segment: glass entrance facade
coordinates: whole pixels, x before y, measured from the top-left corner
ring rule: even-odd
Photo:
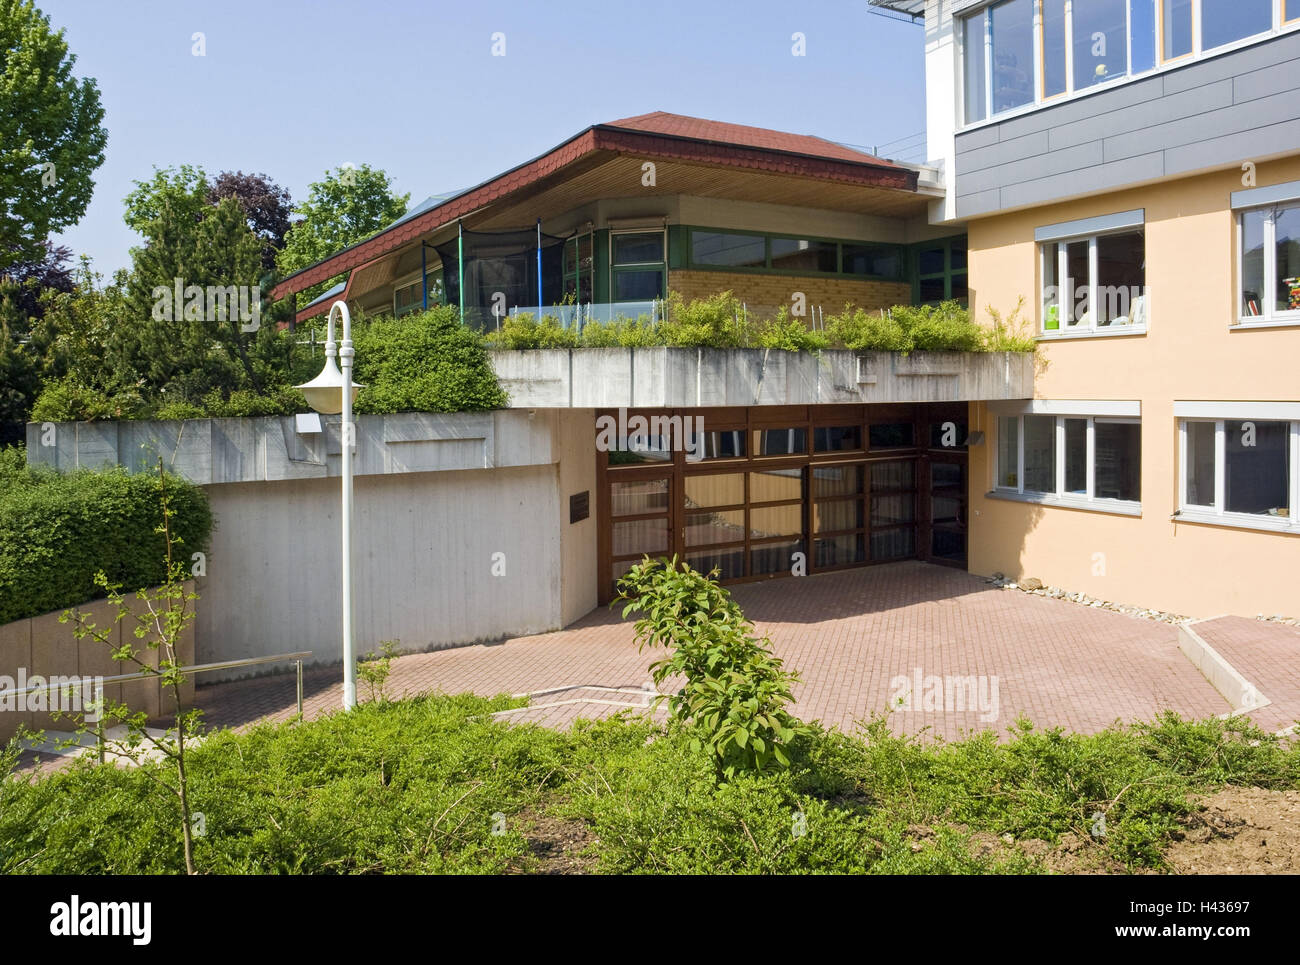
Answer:
[[[600,484],[600,599],[611,600],[617,579],[644,556],[678,556],[700,572],[716,571],[723,582],[758,580],[913,558],[965,566],[966,404],[871,405],[603,411],[597,417],[619,426],[617,433],[598,437],[597,455]]]

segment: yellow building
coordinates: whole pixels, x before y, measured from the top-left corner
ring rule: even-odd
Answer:
[[[1040,357],[1031,401],[970,404],[970,424],[985,440],[970,450],[969,569],[977,573],[1030,578],[1102,599],[1189,614],[1300,614],[1300,168],[1300,4],[1297,0],[957,0],[871,0],[925,22],[929,154],[946,171],[946,196],[932,203],[931,222],[968,232],[970,307],[981,318],[1015,313],[1038,336]]]

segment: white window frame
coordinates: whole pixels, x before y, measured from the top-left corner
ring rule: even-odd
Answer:
[[[996,417],[1016,418],[1017,424],[1016,487],[1001,484],[1004,474],[1000,456],[1001,446],[995,441],[993,448],[993,485],[990,496],[1044,504],[1137,516],[1141,516],[1141,501],[1096,497],[1096,424],[1142,424],[1137,403],[1087,404],[1074,403],[1047,407],[1037,403],[1016,409],[989,407]],[[1055,492],[1047,493],[1025,490],[1024,452],[1025,434],[1024,420],[1027,415],[1054,418],[1054,450]],[[1066,419],[1086,419],[1086,488],[1083,494],[1065,491]],[[1000,433],[1000,418],[994,423]]]
[[[1178,432],[1177,510],[1173,518],[1183,521],[1295,534],[1300,536],[1300,519],[1296,516],[1300,501],[1300,419],[1296,415],[1300,403],[1175,403]],[[1288,422],[1289,471],[1288,488],[1288,516],[1281,516],[1230,512],[1226,511],[1226,485],[1227,423],[1239,421]],[[1194,423],[1212,424],[1215,428],[1214,472],[1215,476],[1213,505],[1187,502],[1188,462],[1188,427]]]
[[[1285,0],[1272,0],[1272,22],[1268,29],[1208,50],[1202,50],[1202,0],[1192,0],[1192,51],[1170,59],[1164,58],[1161,1],[1156,0],[1156,63],[1153,67],[1136,74],[1132,70],[1132,33],[1130,7],[1125,5],[1127,55],[1125,72],[1103,82],[1080,89],[1075,89],[1073,71],[1073,6],[1081,0],[1066,3],[1066,90],[1055,95],[1044,96],[1040,82],[1035,84],[1032,102],[995,114],[992,110],[992,59],[989,9],[1006,0],[987,0],[958,6],[952,13],[955,55],[958,66],[958,93],[956,108],[956,131],[963,131],[1008,119],[1037,109],[1047,104],[1084,96],[1139,78],[1147,77],[1209,57],[1218,56],[1300,28],[1300,18],[1285,19]],[[966,95],[964,33],[962,22],[971,17],[984,17],[986,111],[983,118],[966,123]],[[1033,0],[1035,75],[1041,74],[1043,59],[1040,24],[1042,0]]]
[[[1151,313],[1151,293],[1144,276],[1142,291],[1142,318],[1140,322],[1133,321],[1135,300],[1130,303],[1130,313],[1122,324],[1096,325],[1098,298],[1098,238],[1108,235],[1126,233],[1139,228],[1142,232],[1145,246],[1145,209],[1134,210],[1039,227],[1035,232],[1039,261],[1038,310],[1040,339],[1141,335],[1149,332]],[[1079,323],[1067,326],[1064,312],[1059,311],[1063,300],[1058,290],[1058,329],[1047,329],[1047,309],[1044,297],[1048,263],[1048,248],[1055,244],[1057,257],[1056,276],[1058,285],[1068,277],[1066,245],[1086,240],[1089,245],[1088,305],[1090,318],[1087,324]],[[1075,289],[1074,278],[1069,288]]]
[[[1277,289],[1276,232],[1276,213],[1281,209],[1300,210],[1300,181],[1286,184],[1233,193],[1236,227],[1236,310],[1234,328],[1280,327],[1300,325],[1300,309],[1276,310],[1273,306],[1273,296]],[[1264,274],[1259,315],[1246,315],[1243,297],[1244,272],[1245,216],[1262,210],[1265,214],[1263,229]]]

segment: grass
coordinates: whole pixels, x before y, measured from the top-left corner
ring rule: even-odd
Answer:
[[[1227,784],[1277,788],[1300,788],[1300,751],[1238,720],[1188,722],[1170,714],[1150,723],[1081,736],[1020,726],[1002,743],[990,732],[937,746],[891,734],[883,719],[872,720],[855,736],[822,732],[798,742],[790,771],[720,781],[708,751],[692,751],[690,729],[625,719],[579,723],[568,733],[498,721],[486,715],[519,701],[441,695],[375,703],[306,723],[261,726],[246,733],[215,732],[188,757],[194,806],[206,824],[194,854],[200,871],[215,873],[493,873],[534,868],[527,816],[541,814],[585,829],[592,871],[616,873],[977,873],[1045,871],[1044,861],[1017,846],[980,847],[978,842],[1038,839],[1052,845],[1073,833],[1101,860],[1128,870],[1163,869],[1162,853],[1197,795]],[[47,777],[13,776],[0,783],[0,873],[179,873],[184,867],[175,806],[153,786],[148,770],[102,767],[86,762]],[[1098,811],[1106,815],[1104,838],[1090,837]]]

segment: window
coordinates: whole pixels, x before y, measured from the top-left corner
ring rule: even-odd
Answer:
[[[967,239],[963,236],[955,238],[925,243],[914,250],[915,285],[912,300],[917,304],[928,304],[951,300],[956,300],[965,304],[968,298]]]
[[[612,297],[615,302],[648,301],[664,297],[664,234],[662,230],[615,233],[611,235],[611,247]]]
[[[1181,450],[1180,517],[1203,522],[1219,522],[1286,530],[1299,529],[1295,517],[1296,502],[1300,495],[1300,472],[1296,471],[1300,454],[1300,421],[1272,418],[1242,419],[1181,418],[1180,422]],[[1177,403],[1175,412],[1189,404],[1201,412],[1213,404]],[[1252,404],[1237,404],[1238,408],[1250,408]]]
[[[834,243],[796,239],[774,238],[770,240],[771,248],[771,267],[779,270],[809,272],[837,272],[838,246]]]
[[[1127,74],[1128,41],[1126,0],[1089,0],[1085,2],[1072,4],[1073,20],[1073,90],[1082,90]]]
[[[1294,201],[1239,212],[1239,263],[1240,293],[1239,322],[1246,324],[1281,322],[1300,324],[1300,202]]]
[[[1200,0],[1201,40],[1201,50],[1209,50],[1271,29],[1274,0]]]
[[[1051,335],[1088,333],[1111,334],[1145,330],[1148,317],[1148,295],[1145,285],[1145,244],[1141,210],[1040,229],[1036,234],[1041,243],[1041,313],[1043,334]],[[1057,237],[1077,230],[1081,233],[1091,228],[1098,232],[1075,237]]]
[[[842,244],[843,273],[847,274],[891,278],[898,278],[901,274],[901,260],[898,248],[893,246]]]
[[[692,260],[698,264],[731,267],[766,267],[765,240],[762,236],[693,230],[690,237]]]
[[[846,242],[692,228],[689,233],[689,261],[692,267],[805,274],[837,274],[897,279],[903,277],[902,250],[900,246],[882,243]]]
[[[424,303],[424,291],[418,279],[410,284],[394,289],[394,299],[393,312],[395,318],[412,312],[422,310]],[[442,303],[444,296],[442,282],[438,273],[429,272],[426,277],[428,303],[431,307]]]
[[[1086,92],[1108,82],[1144,73],[1182,57],[1213,51],[1228,44],[1273,32],[1275,6],[1279,24],[1288,25],[1300,19],[1300,0],[1035,0],[1000,0],[960,19],[957,24],[961,45],[961,80],[964,123],[969,124],[1061,95]]]
[[[593,253],[593,234],[588,232],[568,239],[565,243],[563,258],[563,289],[565,296],[572,296],[577,303],[582,304],[590,303],[593,299],[594,258]]]
[[[1141,422],[1133,417],[1035,414],[999,416],[994,479],[995,491],[1058,500],[1069,506],[1140,504]]]

